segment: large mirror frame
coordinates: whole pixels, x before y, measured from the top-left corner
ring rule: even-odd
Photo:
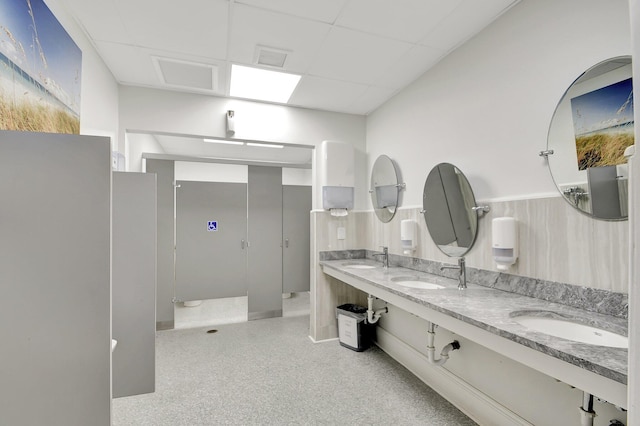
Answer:
[[[624,56],[610,59],[597,64],[580,75],[565,92],[557,106],[551,121],[547,141],[547,149],[539,154],[547,158],[550,173],[559,192],[568,203],[582,213],[596,219],[609,220],[626,220],[628,216],[628,168],[624,154],[625,148],[633,143],[634,137],[631,56]]]
[[[476,207],[476,202],[471,186],[462,172],[455,166],[449,163],[440,163],[431,170],[425,182],[423,193],[423,214],[429,232],[433,241],[442,252],[451,257],[462,257],[471,249],[476,239],[478,227],[478,209],[486,209],[486,207]]]
[[[370,189],[371,199],[375,214],[381,222],[386,223],[392,220],[399,204],[399,194],[401,189],[404,188],[404,184],[399,182],[400,179],[397,167],[393,161],[386,155],[380,155],[376,160],[373,166],[371,174]]]

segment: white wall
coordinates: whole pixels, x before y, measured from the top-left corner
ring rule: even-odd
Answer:
[[[251,139],[317,146],[324,140],[329,139],[353,144],[356,151],[356,173],[358,177],[357,186],[365,188],[367,179],[365,149],[365,116],[318,111],[272,104],[260,103],[184,93],[122,86],[120,90],[120,133],[122,140],[127,130],[139,130],[147,132],[164,132],[215,137],[225,137],[225,116],[227,110],[235,110],[235,138]],[[368,205],[368,194],[364,190],[356,200],[356,208],[365,209]],[[135,163],[135,159],[129,157],[128,161]]]
[[[73,18],[72,19],[58,0],[45,0],[46,4],[75,42],[82,51],[81,111],[81,124],[80,133],[86,135],[107,136],[112,138],[112,150],[116,150],[119,144],[117,140],[118,130],[118,85],[115,79]]]
[[[640,212],[637,208],[640,198],[640,155],[637,150],[631,161],[632,167],[631,186],[630,191],[632,199],[632,209],[630,213],[630,248],[629,315],[629,372],[628,376],[629,425],[640,424],[640,292],[638,286],[640,279],[640,268],[637,264],[639,254],[638,247],[640,247]],[[640,0],[630,0],[630,10],[632,33],[633,56],[640,59]],[[634,92],[640,94],[640,61],[633,61]],[[640,109],[635,107],[635,120],[640,121]],[[640,134],[636,126],[636,139]]]
[[[525,198],[536,195],[557,193],[544,160],[537,153],[545,149],[549,124],[557,103],[570,84],[586,69],[607,58],[631,54],[628,6],[627,0],[523,0],[476,37],[451,54],[439,64],[368,117],[367,124],[368,173],[378,155],[387,154],[398,163],[407,186],[404,201],[405,206],[421,205],[424,182],[430,169],[439,162],[453,162],[466,174],[478,200]]]

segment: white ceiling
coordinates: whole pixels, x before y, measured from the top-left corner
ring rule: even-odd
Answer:
[[[307,108],[365,115],[371,112],[422,74],[454,49],[479,32],[518,0],[159,0],[60,0],[80,24],[119,83],[129,85],[195,92],[228,97],[231,64],[255,65],[257,45],[287,51],[287,57],[282,71],[303,75],[288,104]],[[157,58],[173,70],[174,85],[167,85],[157,69]],[[207,72],[213,76],[212,84],[207,83]]]

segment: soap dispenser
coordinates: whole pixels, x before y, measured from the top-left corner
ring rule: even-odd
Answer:
[[[401,227],[400,231],[401,237],[401,247],[404,254],[408,255],[412,253],[416,248],[416,227],[417,223],[411,219],[401,220]]]
[[[511,217],[499,217],[492,220],[492,254],[497,265],[497,270],[506,270],[517,261],[518,253],[517,221]]]

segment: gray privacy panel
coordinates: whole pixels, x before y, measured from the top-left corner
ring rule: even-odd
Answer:
[[[248,166],[248,199],[249,235],[250,247],[249,251],[248,296],[249,320],[255,319],[282,316],[282,168],[272,167]]]
[[[156,302],[156,320],[158,329],[173,328],[174,324],[174,307],[173,303],[174,291],[174,162],[167,160],[156,160],[146,159],[146,173],[156,174],[157,184],[157,279]]]
[[[247,240],[247,183],[225,183],[178,181],[176,191],[176,279],[175,292],[177,301],[185,301],[243,296],[247,295],[247,281],[246,266],[247,262],[246,247],[242,242]],[[209,222],[216,222],[216,228],[209,228]]]
[[[111,164],[110,142],[108,138],[85,136],[0,131],[0,286],[0,291],[5,301],[0,311],[0,423],[10,425],[109,425],[111,397],[110,220]]]
[[[283,256],[283,293],[310,291],[310,214],[312,202],[312,191],[310,186],[291,186],[287,185],[282,187],[283,195],[283,237],[284,241]]]
[[[112,184],[112,337],[118,341],[117,346],[112,356],[112,369],[113,397],[120,397],[155,392],[156,270],[156,174],[150,174],[113,172]]]
[[[442,178],[444,190],[457,242],[458,247],[471,247],[474,241],[475,235],[472,231],[468,214],[468,210],[466,206],[459,175],[454,167],[441,167],[440,171]]]
[[[616,219],[620,218],[622,213],[619,192],[619,186],[617,176],[617,168],[614,166],[591,167],[587,169],[587,173],[589,189],[589,196],[591,201],[592,213],[596,217],[604,219]]]

